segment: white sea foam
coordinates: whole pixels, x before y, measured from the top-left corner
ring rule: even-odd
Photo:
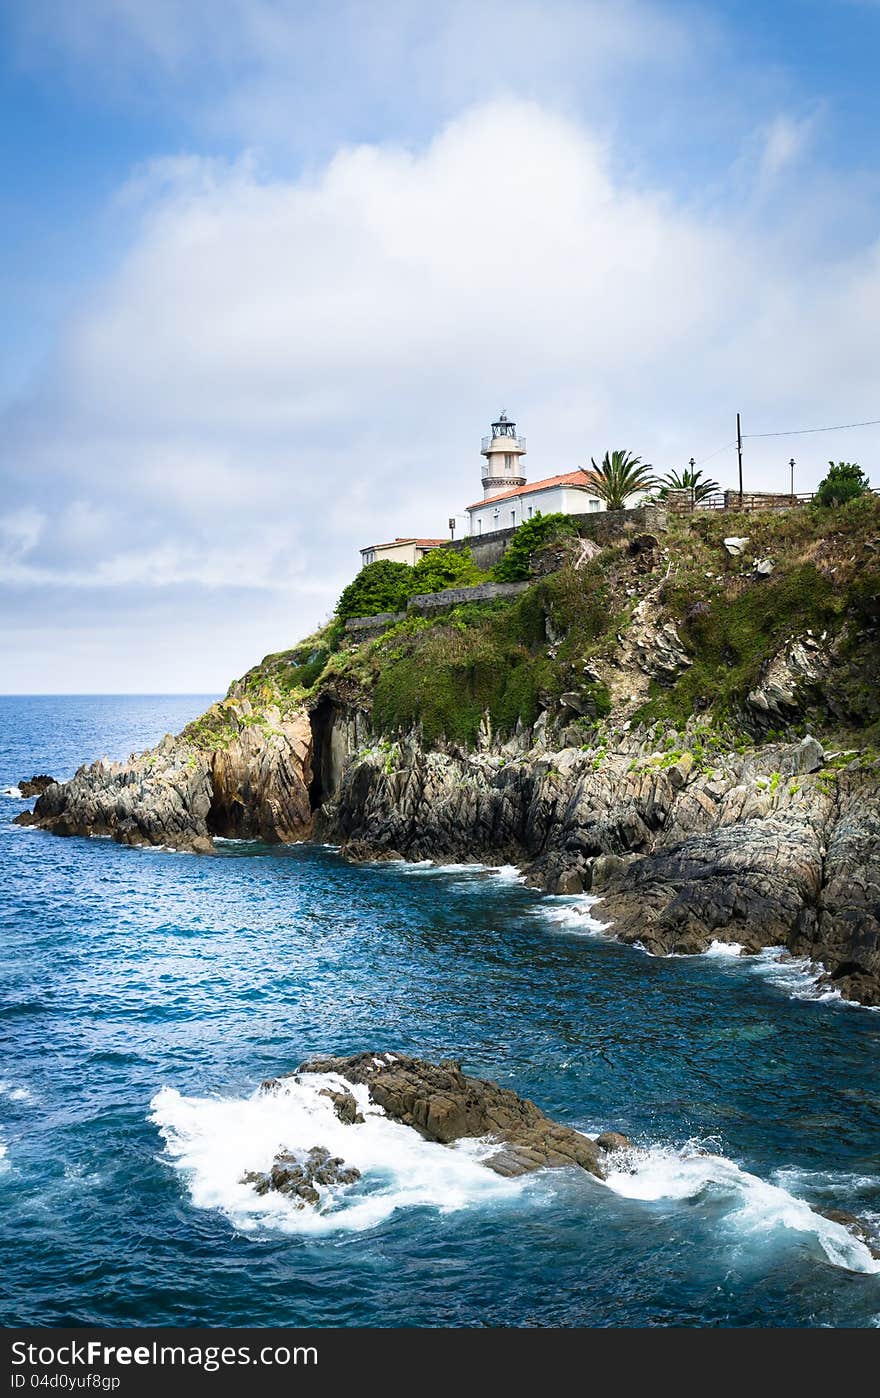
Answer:
[[[790,955],[785,947],[777,946],[762,949],[757,955],[748,958],[745,963],[752,972],[761,975],[787,993],[791,999],[810,1000],[821,1002],[837,1002],[853,1005],[858,1002],[845,1001],[838,989],[820,984],[825,973],[825,969],[822,964],[805,957],[797,957]]]
[[[393,861],[403,873],[411,875],[467,873],[485,873],[488,867],[480,862],[470,863],[465,862],[438,864],[431,860],[413,862],[407,861]]]
[[[707,957],[720,958],[736,958],[740,956],[743,949],[742,944],[734,942],[722,942],[714,939],[709,948],[702,954]]]
[[[610,925],[600,921],[592,915],[591,909],[600,900],[590,895],[565,895],[554,897],[552,901],[542,902],[536,911],[545,920],[567,931],[587,936],[597,936],[605,933]]]
[[[525,883],[525,876],[517,866],[511,865],[493,866],[477,861],[468,861],[440,863],[428,859],[419,861],[396,860],[392,861],[368,861],[375,867],[386,867],[390,864],[404,874],[412,876],[455,875],[481,875],[511,883]]]
[[[494,876],[503,881],[513,883],[525,883],[525,876],[517,866],[513,865],[504,865],[491,868],[491,872]]]
[[[778,1242],[794,1232],[815,1247],[833,1265],[858,1273],[880,1273],[880,1260],[875,1259],[866,1245],[841,1224],[823,1217],[782,1185],[764,1181],[723,1156],[706,1152],[694,1141],[680,1150],[663,1147],[630,1150],[610,1157],[614,1167],[605,1182],[608,1188],[625,1198],[642,1201],[688,1201],[692,1206],[705,1201],[719,1219],[718,1227],[728,1232],[737,1243],[752,1247]]]
[[[24,799],[21,790],[16,786],[11,786],[3,788],[1,794],[11,799],[20,800]]]
[[[861,1195],[875,1196],[880,1185],[880,1177],[876,1174],[859,1173],[833,1170],[809,1170],[796,1167],[787,1167],[776,1170],[773,1175],[774,1182],[796,1194],[804,1195],[827,1206],[838,1206],[842,1198],[851,1201]],[[859,1208],[859,1217],[866,1220],[872,1216]]]
[[[151,1117],[165,1141],[167,1156],[186,1180],[192,1202],[198,1208],[219,1210],[241,1230],[269,1227],[293,1233],[325,1233],[337,1230],[361,1231],[379,1225],[398,1209],[428,1206],[446,1213],[472,1205],[514,1198],[528,1186],[523,1180],[506,1180],[479,1163],[494,1149],[488,1142],[468,1141],[452,1147],[427,1142],[412,1129],[394,1122],[369,1101],[367,1089],[324,1075],[303,1075],[299,1081],[284,1079],[278,1091],[231,1099],[185,1097],[175,1090],[164,1086],[151,1101]],[[322,1188],[319,1204],[300,1208],[274,1190],[261,1197],[240,1180],[246,1171],[267,1171],[279,1150],[305,1154],[313,1146],[322,1146],[362,1172],[362,1179],[353,1185]],[[342,1124],[337,1117],[330,1100],[320,1092],[330,1084],[345,1088],[355,1095],[366,1120],[361,1124]]]
[[[29,1089],[25,1087],[15,1087],[6,1081],[0,1081],[0,1097],[6,1097],[9,1101],[20,1102],[30,1100],[31,1094]]]

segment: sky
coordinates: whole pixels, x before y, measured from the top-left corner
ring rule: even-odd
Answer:
[[[480,439],[503,406],[527,438],[529,479],[569,470],[619,446],[668,471],[694,458],[722,487],[736,483],[735,412],[743,414],[745,488],[787,489],[792,455],[797,490],[815,487],[829,459],[858,460],[880,486],[880,425],[791,436],[762,436],[880,419],[880,93],[880,0],[414,0],[0,0],[0,693],[219,692],[265,654],[292,644],[328,618],[364,547],[400,535],[437,536],[480,495]]]

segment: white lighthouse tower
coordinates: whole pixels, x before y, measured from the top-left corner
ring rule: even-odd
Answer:
[[[485,459],[482,480],[484,491],[484,500],[488,500],[502,492],[523,486],[527,480],[521,469],[521,459],[526,453],[526,438],[517,436],[516,424],[508,419],[503,409],[498,420],[491,424],[491,435],[482,439],[481,452]]]

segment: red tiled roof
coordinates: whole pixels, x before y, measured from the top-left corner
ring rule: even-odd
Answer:
[[[473,510],[483,505],[515,497],[519,497],[550,488],[563,485],[570,485],[593,491],[590,474],[578,469],[570,472],[560,474],[493,495],[486,500],[482,500],[466,507],[467,510]]]
[[[386,543],[364,547],[359,551],[364,552],[377,549],[391,548],[397,545],[413,544],[419,547],[432,547],[442,545],[449,541],[445,538],[398,538]]]

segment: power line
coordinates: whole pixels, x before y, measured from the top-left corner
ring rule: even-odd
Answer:
[[[874,425],[880,425],[880,419],[823,427],[777,432],[753,433],[743,433],[743,439],[750,439],[780,437],[798,435],[805,435],[858,428]]]
[[[717,449],[705,457],[695,463],[696,466],[701,466],[723,452],[732,448],[736,444],[735,440]]]

